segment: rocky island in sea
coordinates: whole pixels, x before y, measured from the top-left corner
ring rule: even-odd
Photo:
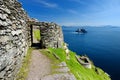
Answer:
[[[87,31],[83,28],[79,29],[81,28],[78,29],[74,32],[81,33],[87,33]]]

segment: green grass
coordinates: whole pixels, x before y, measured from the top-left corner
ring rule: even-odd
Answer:
[[[78,63],[75,57],[75,53],[71,52],[70,53],[70,60],[68,60],[66,61],[68,66],[73,74],[76,76],[77,80],[110,80],[110,78],[106,75],[104,71],[99,68],[96,68],[92,63],[92,69],[88,69],[84,67]],[[99,74],[95,71],[95,67],[99,73]]]
[[[59,48],[58,49],[50,48],[48,50],[44,50],[44,52],[43,53],[47,55],[52,61],[56,63],[60,63],[60,62],[64,61],[68,64],[67,65],[70,69],[70,70],[75,76],[77,80],[111,80],[107,74],[105,74],[105,73],[102,69],[95,67],[92,63],[92,69],[89,69],[84,67],[80,64],[79,63],[76,59],[75,56],[77,54],[71,51],[70,52],[70,60],[68,60],[66,59],[66,55],[64,50]],[[53,53],[57,55],[60,59],[59,60],[53,56]],[[53,69],[57,67],[53,66]],[[95,71],[96,69],[97,71],[98,72]]]
[[[29,70],[29,66],[31,57],[31,53],[33,49],[31,48],[29,48],[25,57],[24,57],[22,65],[17,75],[16,80],[26,80],[26,78],[28,74]]]
[[[51,74],[54,74],[55,73],[54,70],[59,67],[55,66],[61,62],[57,59],[55,57],[52,52],[53,51],[51,51],[48,49],[43,49],[41,50],[40,51],[40,52],[48,57],[51,61],[51,65],[52,71],[51,69]]]
[[[40,39],[40,30],[37,29],[33,31],[34,33],[34,35],[37,41],[40,41],[41,37]]]
[[[71,55],[69,57],[71,58],[68,60],[66,59],[66,55],[64,50],[60,48],[57,49],[51,48],[47,49],[44,49],[40,50],[43,54],[47,56],[51,61],[52,69],[53,72],[50,74],[58,73],[53,71],[57,68],[58,68],[57,64],[59,64],[59,63],[64,61],[66,62],[68,67],[69,67],[70,71],[70,72],[74,74],[77,80],[111,80],[107,74],[105,74],[105,73],[102,69],[95,67],[92,63],[92,69],[88,69],[79,64],[80,63],[76,60],[75,55],[77,54],[71,51],[70,52],[69,54]],[[27,75],[29,70],[29,66],[31,57],[31,51],[34,49],[30,48],[27,53],[26,57],[24,58],[22,67],[20,69],[19,73],[17,75],[17,79],[15,80],[26,80]],[[52,54],[56,54],[59,59],[58,59]],[[97,73],[96,71],[97,69]]]

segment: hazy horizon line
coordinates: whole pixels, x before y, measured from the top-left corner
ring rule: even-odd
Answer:
[[[116,25],[60,25],[63,27],[120,27],[120,26]]]

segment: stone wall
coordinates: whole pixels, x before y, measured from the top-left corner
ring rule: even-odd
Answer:
[[[41,47],[43,48],[47,48],[51,47],[56,48],[62,48],[63,46],[63,34],[60,26],[54,23],[46,23],[48,22],[44,23],[46,22],[41,22],[40,25],[41,39],[40,44],[41,42]]]
[[[28,18],[29,18],[23,8],[22,8],[20,3],[19,3],[15,0],[0,0],[0,80],[13,80],[13,79],[15,75],[18,71],[18,70],[21,65],[22,60],[24,56],[26,53],[27,49],[29,45],[27,44],[30,44],[30,28],[28,27],[29,25],[27,23]]]
[[[63,43],[64,43],[64,40],[63,40],[63,33],[62,33],[62,28],[57,24],[52,22],[39,22],[39,21],[35,21],[35,20],[29,21],[29,22],[33,28],[33,26],[37,26],[36,28],[34,27],[35,29],[37,28],[37,29],[40,29],[40,37],[41,37],[40,44],[41,44],[41,48],[49,48],[49,47],[52,47],[52,48],[63,48]],[[39,28],[38,28],[39,27]]]
[[[0,80],[14,80],[16,74],[21,66],[22,60],[26,54],[26,52],[29,46],[31,46],[32,30],[31,25],[36,25],[40,27],[41,35],[41,47],[44,48],[52,47],[55,48],[62,48],[63,44],[63,36],[62,32],[61,27],[54,23],[40,22],[35,22],[30,18],[29,17],[22,7],[20,3],[15,0],[0,0]],[[33,22],[30,22],[31,21]]]

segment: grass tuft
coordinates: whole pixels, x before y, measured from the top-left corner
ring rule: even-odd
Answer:
[[[29,48],[25,57],[24,57],[22,65],[17,75],[16,80],[26,80],[26,78],[28,74],[29,70],[29,66],[31,58],[31,56],[32,48]]]
[[[37,41],[40,41],[41,37],[40,39],[40,31],[41,30],[37,29],[33,31],[34,33],[34,35]]]

